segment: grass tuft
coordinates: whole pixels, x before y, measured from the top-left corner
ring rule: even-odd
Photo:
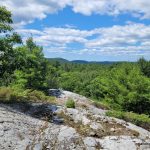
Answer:
[[[66,105],[67,108],[75,108],[75,103],[73,99],[69,98],[68,97],[68,101],[67,99],[65,106]]]

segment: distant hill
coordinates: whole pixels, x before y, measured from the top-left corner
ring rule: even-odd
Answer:
[[[70,62],[81,64],[94,64],[92,63],[97,64],[111,64],[116,63],[118,62],[108,61],[90,61],[78,60],[74,60]]]
[[[65,59],[61,58],[46,58],[51,62],[56,62],[57,61],[61,63],[69,63],[69,61]]]
[[[117,62],[113,61],[90,61],[80,60],[76,60],[70,61],[63,58],[46,58],[51,62],[56,62],[57,61],[61,63],[70,63],[83,64],[113,64],[118,62],[116,61]]]
[[[74,63],[83,64],[88,64],[90,62],[83,60],[74,60],[70,62]]]

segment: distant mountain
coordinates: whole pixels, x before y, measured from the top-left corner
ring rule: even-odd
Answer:
[[[88,64],[90,62],[83,60],[74,60],[69,62],[75,63],[82,64]]]
[[[113,61],[90,61],[80,60],[76,60],[70,61],[63,58],[46,58],[51,62],[56,62],[57,61],[61,63],[70,63],[83,64],[113,64],[118,62],[116,61],[117,62]]]
[[[78,60],[74,60],[70,62],[81,64],[94,64],[92,63],[97,64],[111,64],[116,63],[118,62],[108,61],[92,61]]]
[[[57,61],[61,63],[69,63],[69,61],[65,59],[61,58],[46,58],[51,62],[56,62]]]

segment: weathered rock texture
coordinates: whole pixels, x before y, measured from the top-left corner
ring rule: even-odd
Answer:
[[[150,150],[150,132],[146,131],[146,130],[132,124],[119,119],[108,117],[105,114],[106,110],[99,109],[92,105],[88,99],[79,95],[66,91],[64,91],[57,100],[59,105],[41,104],[14,104],[8,105],[4,104],[0,104],[0,150],[97,150],[101,149],[108,150]],[[65,103],[69,96],[76,101],[76,109],[69,108],[65,108]]]

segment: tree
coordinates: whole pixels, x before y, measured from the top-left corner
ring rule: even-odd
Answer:
[[[11,75],[15,69],[15,65],[14,60],[15,58],[13,46],[16,44],[21,43],[21,39],[19,35],[17,33],[13,32],[12,33],[13,29],[11,26],[11,25],[13,22],[11,16],[11,12],[5,9],[7,8],[4,7],[0,7],[0,34],[1,32],[0,41],[0,84],[3,84],[8,85],[11,81]],[[3,77],[3,82],[2,80]]]
[[[44,57],[44,55],[42,51],[43,49],[34,42],[32,38],[28,38],[25,45],[20,46],[16,48],[15,47],[15,51],[16,57],[15,55],[16,67],[17,69],[14,74],[14,80],[12,84],[15,86],[15,84],[18,84],[19,87],[44,90],[45,89],[48,87],[48,78],[49,74],[48,71],[51,72],[50,69],[48,62]],[[21,83],[23,84],[25,85],[21,85]],[[19,80],[20,82],[16,81]],[[20,74],[20,79],[19,77]],[[31,42],[28,42],[29,41]]]
[[[29,37],[26,41],[26,45],[29,50],[32,51],[33,49],[37,47],[33,40],[33,37]]]
[[[144,58],[140,58],[138,61],[138,63],[142,72],[145,76],[150,77],[150,62],[146,61]]]
[[[0,33],[5,33],[12,30],[12,27],[9,25],[13,23],[11,16],[12,16],[10,11],[6,10],[6,8],[4,7],[0,7]]]

